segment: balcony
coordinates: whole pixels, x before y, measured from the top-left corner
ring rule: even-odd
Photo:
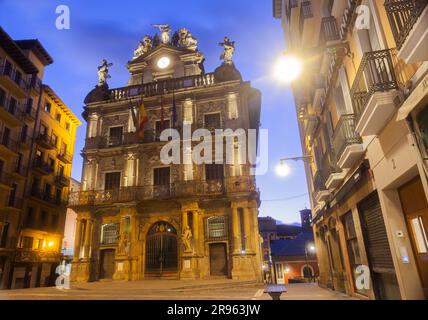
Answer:
[[[69,199],[69,205],[72,207],[101,205],[107,205],[117,203],[123,203],[135,201],[150,200],[164,200],[178,198],[201,197],[213,196],[229,194],[254,192],[258,192],[255,186],[254,178],[248,177],[237,177],[224,180],[200,181],[186,181],[178,182],[166,185],[154,186],[148,186],[126,187],[114,190],[83,191],[79,192],[71,193]]]
[[[7,157],[13,157],[17,155],[18,151],[18,143],[15,141],[5,136],[4,132],[0,132],[0,155],[3,155]]]
[[[0,100],[0,118],[2,119],[11,126],[13,127],[17,127],[22,125],[22,110],[21,106],[16,100],[8,99],[4,98]]]
[[[358,70],[351,90],[351,97],[357,124],[355,129],[361,136],[378,135],[396,112],[396,108],[401,101],[401,95],[394,68],[393,57],[393,49],[365,53]]]
[[[315,76],[314,81],[314,91],[312,104],[315,112],[317,114],[321,114],[324,100],[326,92],[326,80],[324,76],[320,73]]]
[[[18,142],[20,147],[23,149],[29,149],[31,145],[32,137],[31,137],[27,135],[21,135]]]
[[[73,155],[69,153],[66,151],[61,151],[57,154],[57,158],[63,162],[67,164],[72,164],[73,159]]]
[[[311,31],[309,27],[308,29],[308,23],[309,25],[312,21],[310,20],[314,17],[312,9],[312,2],[310,1],[303,1],[301,4],[300,9],[299,24],[299,28],[300,34],[302,39],[305,39],[307,34]]]
[[[40,158],[36,158],[33,162],[33,167],[32,165],[33,170],[37,171],[39,174],[44,175],[49,175],[53,173],[54,172],[54,168],[52,168],[49,164],[45,162]]]
[[[14,178],[23,179],[25,179],[27,176],[28,171],[27,168],[22,165],[16,165],[15,169],[13,170],[11,174],[12,174]]]
[[[386,0],[384,4],[396,44],[399,51],[399,57],[404,60],[407,64],[426,61],[428,60],[428,1],[424,0]]]
[[[5,172],[0,172],[0,188],[3,189],[10,190],[12,186],[13,182],[13,180],[12,176]]]
[[[323,202],[329,199],[330,195],[330,193],[325,186],[325,178],[323,177],[323,173],[321,169],[320,169],[316,171],[313,181],[314,192],[314,196],[316,200],[318,203]]]
[[[9,209],[13,209],[18,210],[22,209],[23,205],[24,202],[22,198],[13,197],[9,197],[9,198],[6,203],[6,208]]]
[[[50,135],[46,134],[40,133],[37,138],[36,141],[40,146],[46,149],[51,150],[55,149],[56,147],[56,142]]]
[[[54,197],[51,193],[44,190],[42,190],[38,188],[32,188],[29,193],[29,197],[30,196],[38,200],[40,200],[48,203],[55,206],[59,206],[63,207],[68,205],[68,201],[58,197]]]
[[[69,187],[70,185],[70,177],[67,177],[63,175],[58,175],[57,177],[56,175],[55,182],[60,186],[65,187]]]
[[[320,44],[320,45],[324,45],[328,46],[342,40],[341,39],[339,29],[337,25],[337,21],[335,17],[331,16],[332,17],[324,17],[321,22]]]
[[[170,93],[184,89],[191,88],[201,88],[215,85],[216,83],[214,73],[207,73],[207,74],[164,80],[140,85],[123,87],[110,90],[109,94],[112,100],[117,100],[128,99],[137,96],[143,95],[144,97],[157,96],[157,95]]]
[[[346,115],[342,115],[337,125],[333,135],[333,147],[336,152],[336,157],[338,165],[341,169],[349,169],[353,167],[356,163],[362,156],[364,154],[364,150],[361,137],[358,134],[355,129],[355,114],[348,114]]]
[[[19,99],[22,99],[26,97],[28,88],[27,84],[23,78],[21,73],[19,73],[11,67],[7,66],[0,66],[0,83],[14,96]]]

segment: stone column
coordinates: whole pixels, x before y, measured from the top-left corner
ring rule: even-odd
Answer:
[[[254,235],[253,236],[252,223],[252,219],[249,208],[245,207],[247,208],[243,208],[244,229],[245,231],[245,246],[246,252],[254,252],[253,242],[252,239]]]
[[[81,238],[82,224],[80,219],[77,219],[76,226],[76,233],[74,247],[74,256],[73,260],[77,260],[80,258],[81,242]]]
[[[199,239],[199,233],[200,215],[199,211],[192,211],[193,219],[193,242],[194,250],[195,254],[199,254],[200,250]]]
[[[89,259],[90,248],[91,234],[92,226],[92,222],[90,219],[86,219],[86,227],[84,241],[84,258]]]
[[[242,248],[241,243],[240,221],[239,220],[238,209],[236,206],[232,206],[232,221],[233,239],[233,243],[234,253],[240,253]]]

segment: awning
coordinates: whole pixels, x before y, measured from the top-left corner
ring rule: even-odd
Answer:
[[[405,101],[398,111],[398,113],[396,121],[400,121],[406,119],[408,116],[417,105],[426,97],[428,97],[428,73],[427,73],[410,95]]]

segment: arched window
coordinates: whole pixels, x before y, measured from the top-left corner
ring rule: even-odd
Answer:
[[[112,223],[114,224],[106,224],[102,226],[101,235],[101,244],[107,245],[109,244],[113,244],[117,243],[118,237],[118,224]]]
[[[208,239],[217,240],[221,239],[226,238],[228,234],[227,231],[227,224],[226,217],[224,216],[214,216],[216,217],[211,217],[207,219],[207,223],[206,224],[207,228],[207,232],[206,232]]]

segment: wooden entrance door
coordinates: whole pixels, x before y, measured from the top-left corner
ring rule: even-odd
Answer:
[[[112,279],[113,277],[114,272],[115,268],[115,251],[116,250],[112,249],[101,250],[100,269],[100,279]]]
[[[227,253],[226,244],[222,243],[219,243],[215,244],[211,244],[209,248],[210,248],[210,272],[211,276],[227,276]]]
[[[408,231],[410,236],[413,251],[417,264],[425,294],[428,298],[428,215],[428,204],[424,192],[422,183],[419,177],[418,177],[402,187],[399,190],[400,197],[403,211],[406,219]]]

